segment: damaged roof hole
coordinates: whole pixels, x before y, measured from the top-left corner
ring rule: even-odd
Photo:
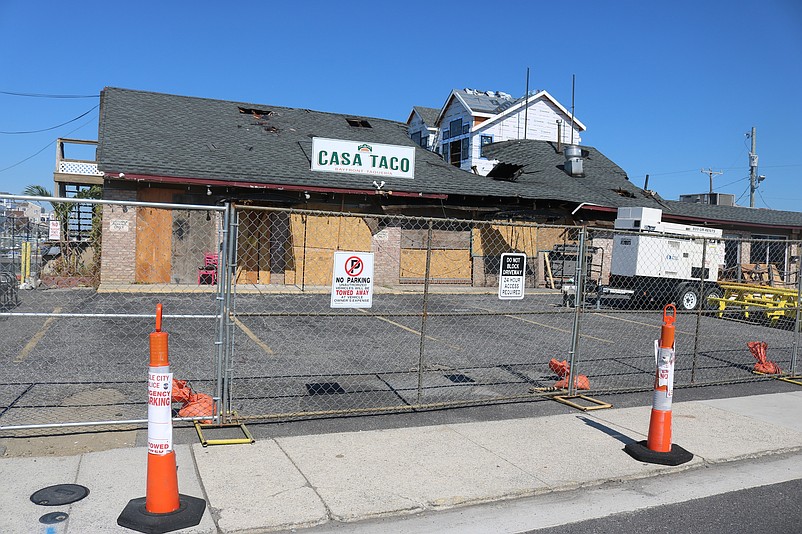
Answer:
[[[373,128],[368,121],[364,119],[346,118],[346,120],[350,126],[354,127],[365,128]]]
[[[635,194],[629,191],[622,189],[613,189],[613,192],[623,197],[630,198],[636,198]]]
[[[273,112],[269,110],[263,110],[252,108],[238,107],[239,112],[242,114],[252,115],[258,118],[267,117],[273,114]]]
[[[497,180],[516,181],[524,173],[522,165],[499,163],[486,175]]]

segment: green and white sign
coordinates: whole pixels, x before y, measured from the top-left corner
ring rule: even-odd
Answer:
[[[396,177],[414,179],[415,157],[415,147],[391,145],[314,137],[312,141],[312,148],[313,154],[311,166],[312,171],[358,174],[379,177]]]

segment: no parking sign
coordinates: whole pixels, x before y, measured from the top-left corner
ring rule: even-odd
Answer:
[[[330,307],[335,308],[372,308],[372,299],[374,260],[373,253],[357,252],[335,252]]]

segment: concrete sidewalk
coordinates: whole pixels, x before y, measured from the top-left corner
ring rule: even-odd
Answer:
[[[674,468],[636,462],[623,451],[625,443],[646,439],[650,407],[611,409],[534,418],[384,430],[276,438],[249,445],[203,447],[198,444],[177,446],[180,493],[205,498],[209,506],[199,526],[181,532],[257,532],[304,528],[329,522],[346,522],[518,498],[694,469],[707,465],[774,454],[802,452],[802,391],[744,397],[674,403],[673,441],[696,455],[691,462]],[[0,506],[7,512],[0,517],[0,532],[46,532],[51,533],[132,532],[117,526],[116,519],[130,499],[145,496],[146,456],[145,448],[123,448],[68,457],[10,458],[0,459],[0,472],[6,489],[0,495]],[[60,508],[34,505],[29,498],[37,490],[53,484],[81,483],[91,493],[81,501]],[[66,521],[55,525],[40,524],[39,517],[56,510],[70,514]]]

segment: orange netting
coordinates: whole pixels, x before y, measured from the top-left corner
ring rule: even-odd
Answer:
[[[747,345],[750,350],[757,361],[754,367],[754,371],[767,374],[778,374],[782,373],[780,367],[774,362],[767,359],[767,342],[748,342]]]

